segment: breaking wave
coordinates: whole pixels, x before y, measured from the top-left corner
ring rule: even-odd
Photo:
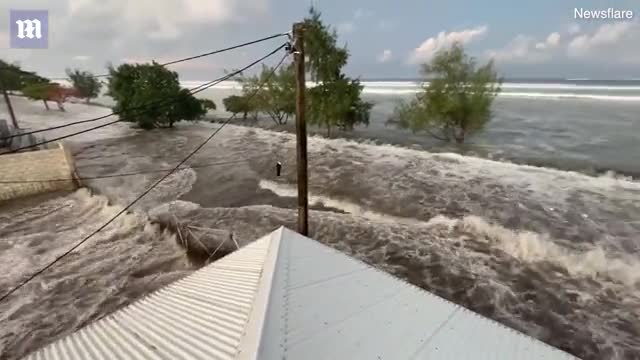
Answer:
[[[563,268],[572,276],[579,277],[587,277],[592,279],[605,278],[636,289],[640,296],[640,260],[631,258],[627,259],[617,258],[609,254],[602,248],[598,246],[583,247],[582,249],[570,249],[562,246],[548,236],[529,231],[514,231],[499,225],[493,224],[478,216],[466,216],[460,219],[450,218],[442,215],[438,215],[424,222],[417,219],[392,216],[365,209],[358,205],[346,201],[310,194],[309,199],[310,204],[322,204],[358,216],[379,222],[408,224],[413,226],[445,228],[453,234],[454,230],[468,232],[470,237],[469,241],[479,241],[498,248],[519,261],[532,262],[550,262]],[[284,197],[297,197],[297,190],[293,187],[265,180],[261,180],[260,186]]]

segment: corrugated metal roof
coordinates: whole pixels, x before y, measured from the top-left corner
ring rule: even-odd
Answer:
[[[340,359],[576,359],[568,354],[418,288],[294,232],[282,228],[173,284],[31,355],[30,359]]]
[[[283,229],[278,260],[274,275],[271,301],[266,318],[265,331],[261,344],[259,359],[574,359],[575,357],[400,280],[297,233]]]
[[[272,236],[268,235],[200,270],[78,331],[73,334],[30,355],[28,359],[184,359],[235,359],[246,328],[248,319],[261,281],[262,267],[267,257]]]

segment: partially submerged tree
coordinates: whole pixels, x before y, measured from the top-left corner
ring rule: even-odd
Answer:
[[[50,110],[47,101],[55,101],[60,111],[65,111],[64,105],[63,105],[69,96],[78,97],[77,90],[74,88],[64,87],[57,83],[41,82],[34,82],[36,83],[31,83],[24,87],[22,91],[25,96],[33,100],[42,100],[45,106],[46,110]]]
[[[100,91],[102,84],[93,74],[87,71],[81,71],[78,69],[71,70],[67,68],[66,72],[70,82],[72,83],[73,87],[77,90],[78,96],[85,99],[87,103],[92,99],[97,97],[100,93]]]
[[[34,83],[28,85],[22,89],[22,92],[27,98],[38,101],[43,101],[46,109],[49,110],[49,107],[47,103],[48,93],[50,85],[49,83]]]
[[[245,96],[231,95],[223,100],[223,103],[227,112],[229,112],[235,115],[238,114],[243,114],[243,119],[247,120],[246,119],[248,115],[252,110],[249,101]]]
[[[253,76],[243,76],[236,78],[242,84],[242,96],[230,96],[227,102],[235,111],[231,112],[238,113],[243,113],[246,119],[247,113],[253,113],[255,117],[259,113],[267,114],[277,125],[283,125],[287,123],[289,117],[295,113],[295,100],[296,96],[295,83],[295,76],[293,65],[289,64],[281,67],[276,71],[271,67],[263,65],[261,72]]]
[[[360,93],[363,87],[358,80],[352,80],[341,75],[341,78],[328,82],[320,83],[309,90],[310,103],[309,116],[313,121],[327,128],[327,135],[331,137],[331,132],[332,128],[338,128],[342,130],[352,130],[356,125],[360,124],[369,125],[369,115],[372,104],[360,100]]]
[[[356,124],[368,124],[371,104],[363,101],[361,95],[363,87],[357,79],[352,79],[346,76],[342,72],[343,67],[347,64],[349,54],[346,48],[337,46],[337,32],[324,24],[321,19],[321,14],[312,7],[309,12],[309,16],[305,20],[305,51],[307,58],[307,68],[312,80],[316,82],[316,86],[309,90],[308,105],[310,106],[309,117],[310,123],[327,128],[327,135],[331,136],[331,128],[336,127],[346,130],[352,130]]]
[[[395,109],[394,119],[401,127],[408,128],[415,132],[424,131],[433,137],[443,141],[463,143],[468,136],[483,128],[491,120],[491,106],[494,99],[500,91],[500,83],[492,61],[479,67],[474,58],[468,56],[461,45],[456,43],[449,49],[437,53],[430,63],[422,65],[421,73],[426,77],[429,83],[411,102],[401,104]]]
[[[189,91],[180,87],[177,73],[169,70],[154,61],[150,64],[122,64],[116,68],[109,66],[110,77],[108,89],[108,94],[115,100],[116,104],[113,109],[125,121],[137,123],[142,129],[150,129],[158,127],[172,127],[174,123],[182,120],[193,121],[202,118],[213,103],[212,101],[196,99]]]
[[[209,99],[199,99],[200,102],[203,108],[207,111],[212,110],[216,110],[217,108],[215,102]]]

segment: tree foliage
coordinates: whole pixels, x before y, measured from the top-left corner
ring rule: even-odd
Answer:
[[[304,20],[304,42],[306,57],[306,68],[310,75],[312,81],[321,82],[327,82],[339,78],[342,69],[347,63],[349,55],[348,51],[346,47],[339,47],[337,44],[337,32],[333,29],[323,23],[321,19],[321,13],[311,6],[308,16]]]
[[[330,137],[332,128],[338,128],[342,130],[352,130],[356,124],[360,124],[369,125],[369,115],[372,104],[360,100],[360,93],[363,87],[358,80],[353,80],[341,75],[341,78],[332,81],[321,83],[309,90],[310,102],[309,116],[312,123],[316,123],[326,127],[328,136]]]
[[[40,76],[33,72],[29,72],[22,70],[20,66],[15,64],[11,64],[0,59],[0,77],[6,90],[11,91],[20,91],[25,87],[31,84],[38,83],[48,83],[49,80]]]
[[[323,23],[321,19],[321,13],[312,7],[309,11],[309,16],[304,20],[306,67],[312,79],[317,85],[309,90],[308,102],[310,123],[326,127],[329,137],[334,126],[344,130],[352,130],[356,124],[368,124],[371,104],[363,101],[360,96],[363,88],[358,79],[352,79],[343,74],[342,69],[347,63],[349,56],[347,48],[337,46],[337,32]]]
[[[10,91],[21,90],[22,88],[21,79],[22,75],[22,71],[18,65],[8,63],[0,59],[0,79],[6,90]]]
[[[100,93],[101,88],[102,84],[93,74],[87,71],[81,71],[78,69],[71,70],[67,68],[66,72],[69,79],[73,86],[77,91],[78,95],[86,99],[87,104],[92,98],[96,98]]]
[[[44,82],[35,82],[29,84],[22,89],[22,94],[33,100],[42,100],[46,109],[49,110],[48,101],[55,101],[60,111],[65,111],[64,103],[69,96],[76,96],[76,89],[62,86],[58,83]]]
[[[243,114],[243,119],[246,119],[249,113],[252,112],[252,108],[249,103],[249,101],[246,96],[231,95],[223,100],[226,111],[227,111],[233,114]]]
[[[23,94],[27,97],[33,100],[47,100],[50,89],[53,85],[50,83],[34,83],[28,85],[22,89]]]
[[[342,69],[347,63],[349,55],[346,47],[337,46],[337,32],[322,22],[320,13],[312,7],[304,24],[305,54],[306,68],[311,78],[317,85],[308,90],[307,102],[310,123],[326,127],[329,136],[333,127],[351,131],[357,124],[368,124],[371,105],[361,100],[362,86],[358,80],[349,78],[342,73]],[[294,64],[288,64],[274,73],[272,68],[263,66],[262,71],[254,76],[242,76],[237,79],[242,85],[242,96],[234,95],[224,99],[225,108],[232,113],[242,113],[245,119],[250,112],[256,115],[260,113],[266,114],[278,125],[286,124],[289,117],[296,112],[296,82]]]
[[[276,71],[271,67],[263,66],[261,72],[257,75],[245,77],[240,77],[239,81],[242,85],[243,102],[248,106],[249,112],[258,113],[262,112],[266,114],[278,125],[286,124],[290,115],[295,114],[295,76],[292,64],[282,67]]]
[[[430,63],[422,65],[421,74],[426,77],[429,83],[412,101],[400,104],[395,111],[394,118],[401,127],[408,128],[415,132],[424,131],[436,138],[445,141],[463,143],[467,136],[483,128],[491,120],[491,106],[494,99],[500,91],[500,80],[497,75],[492,61],[479,67],[474,58],[468,56],[460,44],[455,44],[449,49],[437,53]]]
[[[116,68],[109,66],[110,78],[108,89],[108,94],[115,100],[116,104],[113,110],[119,113],[121,118],[126,121],[137,123],[142,129],[150,129],[158,127],[172,127],[174,123],[182,120],[193,121],[202,118],[206,113],[208,108],[215,106],[212,101],[196,99],[189,91],[180,87],[178,76],[176,72],[171,71],[157,63],[147,64],[122,64]]]
[[[242,86],[242,96],[233,95],[224,99],[226,110],[235,114],[242,113],[245,120],[249,113],[253,113],[256,118],[259,113],[263,113],[267,115],[278,125],[283,125],[287,123],[289,117],[295,113],[295,101],[296,97],[295,82],[295,76],[293,65],[289,64],[281,67],[277,70],[271,67],[263,65],[260,73],[252,76],[241,76],[236,78]]]

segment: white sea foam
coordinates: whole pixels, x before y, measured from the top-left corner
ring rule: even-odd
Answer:
[[[623,85],[617,86],[601,85],[548,84],[528,83],[505,83],[501,85],[502,91],[499,96],[504,97],[529,98],[552,99],[580,99],[610,101],[630,101],[635,102],[640,101],[640,86],[630,85]],[[363,94],[388,95],[405,95],[418,93],[429,82],[393,81],[363,81]],[[236,81],[224,81],[214,87],[215,89],[240,91],[243,87]],[[186,88],[193,88],[205,84],[205,81],[182,81],[181,85]],[[316,83],[308,81],[306,86],[313,87]],[[598,93],[584,93],[584,91],[595,91]],[[620,95],[624,92],[630,93],[627,95]]]
[[[640,91],[640,86],[634,85],[618,85],[614,86],[608,85],[589,85],[573,84],[551,83],[512,83],[506,82],[500,85],[502,89],[525,89],[548,90],[574,90],[581,91],[590,90],[613,91]],[[403,88],[419,88],[428,85],[430,82],[408,81],[388,81],[363,81],[362,84],[367,88],[386,88],[390,89]]]
[[[308,199],[309,203],[312,205],[323,205],[344,211],[351,214],[382,222],[407,223],[417,223],[418,221],[414,219],[397,217],[392,216],[363,208],[363,207],[353,203],[324,196],[311,194]],[[278,195],[284,197],[297,197],[297,190],[290,186],[267,180],[261,180],[258,185],[263,189],[269,190]]]
[[[492,246],[496,246],[508,254],[522,261],[531,262],[550,262],[560,266],[570,273],[574,277],[580,276],[595,279],[604,276],[630,287],[640,286],[640,262],[634,258],[625,259],[618,257],[613,257],[601,247],[596,245],[583,250],[566,249],[548,236],[528,231],[514,231],[495,224],[491,224],[481,217],[475,216],[467,216],[461,219],[453,219],[442,216],[438,216],[427,222],[428,226],[445,226],[450,232],[457,227],[472,234],[474,241],[486,242]]]
[[[323,204],[344,211],[348,213],[382,223],[397,223],[422,227],[443,227],[454,236],[454,231],[458,229],[472,234],[472,241],[479,241],[498,248],[508,254],[521,261],[528,262],[550,262],[562,267],[574,277],[580,276],[595,279],[604,276],[630,287],[640,285],[640,262],[636,259],[624,259],[613,257],[602,248],[596,245],[584,250],[575,250],[566,248],[560,245],[548,236],[528,231],[513,231],[496,224],[492,224],[478,216],[466,216],[461,219],[454,219],[439,215],[425,222],[416,219],[396,217],[369,210],[359,205],[343,200],[339,200],[328,197],[311,194],[309,198],[310,204]],[[260,184],[261,188],[272,191],[280,196],[295,197],[298,192],[291,186],[265,180],[261,180]]]
[[[610,95],[589,94],[573,93],[552,93],[530,92],[500,92],[499,97],[533,98],[544,99],[583,99],[592,100],[613,101],[636,102],[640,101],[640,96],[628,95],[630,96]]]

